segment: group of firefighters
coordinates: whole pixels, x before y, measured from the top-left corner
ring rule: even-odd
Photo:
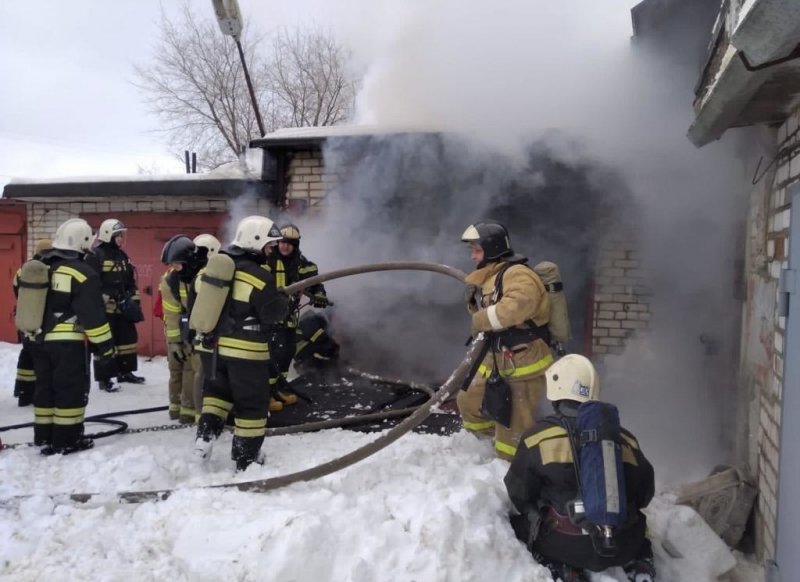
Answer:
[[[577,354],[564,355],[551,335],[552,300],[562,290],[560,281],[546,281],[511,248],[508,230],[501,224],[487,219],[469,226],[462,236],[477,268],[466,277],[465,299],[474,338],[485,336],[487,348],[470,382],[458,395],[457,404],[465,428],[477,436],[492,438],[497,456],[512,462],[504,482],[516,512],[509,518],[516,535],[555,578],[568,582],[588,582],[587,572],[621,565],[631,582],[653,582],[655,573],[643,509],[654,495],[653,470],[632,434],[617,425],[613,447],[618,453],[622,486],[608,499],[626,518],[614,528],[613,552],[603,551],[590,531],[601,526],[576,517],[583,486],[577,467],[578,446],[574,437],[583,405],[599,400],[599,380],[592,362]],[[265,460],[262,448],[269,412],[296,401],[285,379],[298,347],[298,296],[289,297],[278,289],[318,274],[317,266],[299,253],[300,231],[290,223],[280,228],[266,216],[250,216],[239,221],[233,240],[224,248],[210,233],[193,239],[177,234],[165,244],[161,260],[169,268],[160,281],[165,332],[169,348],[170,418],[198,424],[193,453],[206,460],[231,415],[234,426],[231,454],[238,471]],[[45,455],[79,451],[93,446],[82,430],[89,389],[89,349],[94,355],[94,374],[102,390],[116,390],[111,377],[121,382],[143,382],[136,372],[136,322],[142,318],[131,261],[121,248],[125,227],[115,218],[102,223],[95,246],[91,227],[82,219],[69,219],[57,229],[50,249],[38,244],[36,258],[47,267],[47,280],[25,277],[30,261],[19,272],[18,324],[24,339],[16,391],[21,402],[32,400],[35,412],[34,440]],[[25,293],[31,298],[44,287],[43,314],[22,325],[19,314],[37,311],[22,300]],[[315,308],[330,305],[323,285],[315,285],[303,291]],[[553,402],[555,415],[536,419],[540,401],[544,397]],[[19,383],[24,380],[36,386],[33,390]],[[22,373],[31,361],[32,373]]]

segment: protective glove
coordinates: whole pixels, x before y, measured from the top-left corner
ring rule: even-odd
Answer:
[[[189,351],[183,342],[173,342],[168,345],[170,355],[177,361],[182,364],[186,362],[189,354]]]
[[[318,293],[311,297],[311,303],[314,308],[324,308],[332,304],[328,299],[326,295]]]
[[[477,295],[480,291],[478,286],[471,284],[466,284],[464,292],[464,297],[468,310],[473,311],[479,309]]]

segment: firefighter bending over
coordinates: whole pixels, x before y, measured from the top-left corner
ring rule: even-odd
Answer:
[[[123,248],[126,228],[118,219],[110,218],[102,222],[97,237],[98,243],[86,260],[100,275],[106,311],[114,340],[116,352],[116,373],[118,383],[126,382],[139,384],[144,383],[145,378],[132,374],[138,369],[137,350],[138,335],[135,324],[144,320],[140,304],[139,292],[136,287],[135,268]],[[114,385],[110,376],[101,375],[99,369],[95,366],[95,377],[101,390],[115,393],[120,387]]]
[[[275,287],[275,279],[266,266],[267,255],[282,236],[272,220],[261,216],[250,216],[239,221],[234,239],[227,249],[211,259],[198,281],[198,295],[192,310],[190,326],[197,331],[204,351],[201,355],[205,377],[202,413],[199,420],[194,452],[198,456],[206,460],[211,454],[213,443],[220,434],[230,411],[235,411],[234,434],[231,455],[239,472],[254,462],[263,463],[264,457],[261,447],[266,432],[269,398],[269,378],[271,369],[269,340],[275,326],[284,321],[288,312],[288,299]]]
[[[476,269],[467,276],[465,294],[468,310],[472,318],[472,333],[489,332],[488,351],[467,389],[459,392],[457,402],[464,427],[478,435],[493,436],[497,456],[511,461],[515,453],[520,436],[534,425],[537,406],[545,391],[544,372],[553,361],[549,346],[548,320],[550,307],[548,294],[539,276],[526,265],[527,258],[515,254],[511,247],[508,232],[501,224],[486,220],[470,225],[462,235],[462,241],[468,244]],[[500,411],[493,403],[500,402]]]
[[[275,276],[276,284],[279,289],[319,274],[317,265],[305,257],[299,250],[301,235],[299,228],[293,224],[286,224],[279,229],[282,237],[277,246],[277,252],[273,252],[268,259],[269,267]],[[275,350],[274,358],[277,364],[279,373],[279,383],[285,382],[295,353],[298,340],[298,316],[297,309],[300,299],[299,294],[290,299],[289,314],[283,325],[277,329],[273,343]],[[325,288],[321,283],[305,289],[303,293],[308,296],[314,308],[324,308],[330,305]],[[270,404],[270,409],[274,411],[282,409],[282,404],[294,404],[298,396],[278,390],[280,401],[273,400]]]
[[[620,565],[631,582],[654,582],[655,574],[651,545],[646,536],[646,518],[641,511],[652,499],[654,492],[654,472],[634,436],[619,425],[616,408],[598,401],[600,386],[596,371],[590,361],[582,355],[569,354],[557,362],[547,370],[547,398],[552,401],[556,414],[540,421],[522,437],[517,453],[505,478],[505,484],[511,501],[519,514],[510,516],[516,536],[525,543],[535,559],[549,568],[554,578],[569,582],[589,582],[585,570],[598,571]],[[602,535],[595,535],[601,526],[596,520],[598,513],[617,522],[612,526],[603,526]],[[590,483],[590,487],[582,488],[579,483]],[[588,446],[596,446],[595,450],[585,451]]]
[[[84,418],[90,383],[89,360],[86,339],[96,355],[96,364],[101,372],[113,365],[114,347],[111,331],[106,318],[99,277],[83,260],[93,241],[92,228],[82,218],[65,221],[55,233],[52,250],[43,252],[42,262],[30,261],[23,267],[20,279],[20,296],[18,304],[18,316],[38,314],[31,319],[39,319],[39,333],[30,331],[36,328],[36,321],[21,325],[18,317],[18,329],[33,336],[34,342],[30,344],[36,378],[34,398],[34,442],[44,455],[65,454],[91,448],[94,442],[84,436]],[[48,284],[26,285],[26,267],[35,263],[49,265]]]

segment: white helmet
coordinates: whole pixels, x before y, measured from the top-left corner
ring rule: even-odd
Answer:
[[[568,354],[549,367],[545,373],[547,386],[547,399],[551,401],[570,400],[581,402],[599,399],[600,384],[598,375],[593,365],[589,359],[579,354]]]
[[[52,244],[53,249],[58,249],[75,251],[83,253],[90,249],[94,236],[91,226],[83,219],[77,218],[70,218],[59,226],[55,234]]]
[[[236,233],[232,244],[242,249],[253,251],[258,253],[262,252],[265,246],[269,243],[279,241],[282,237],[281,233],[273,221],[266,217],[254,215],[246,217],[238,223]]]
[[[100,241],[107,243],[111,242],[114,236],[127,230],[123,223],[114,218],[109,218],[102,223],[99,229],[97,237]]]
[[[221,243],[217,238],[210,234],[200,234],[193,239],[194,244],[198,247],[203,247],[209,250],[206,256],[210,257],[216,255],[220,249]]]

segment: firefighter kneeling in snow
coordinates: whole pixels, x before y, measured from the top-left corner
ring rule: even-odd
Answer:
[[[554,578],[567,582],[589,582],[585,570],[598,571],[622,565],[630,582],[651,582],[656,579],[651,546],[646,536],[646,517],[640,512],[652,499],[654,492],[654,472],[633,435],[619,426],[615,407],[597,401],[600,388],[596,371],[588,358],[570,353],[547,370],[547,398],[552,401],[556,414],[539,421],[532,430],[524,435],[505,480],[509,497],[519,514],[511,516],[512,525],[518,538],[525,543],[535,559],[549,568]],[[616,519],[614,526],[601,526],[594,520],[599,510],[606,520]],[[602,409],[598,424],[591,426],[591,408]],[[582,450],[592,441],[598,446],[593,452]],[[605,499],[598,499],[598,492],[616,492]],[[581,488],[580,482],[592,484],[591,491]],[[610,440],[612,448],[605,446]]]
[[[534,425],[537,406],[545,391],[544,372],[553,361],[549,346],[549,333],[547,329],[550,307],[548,294],[539,276],[525,264],[527,259],[513,252],[506,227],[492,221],[482,221],[468,227],[462,236],[462,241],[468,243],[476,269],[467,276],[465,297],[472,320],[472,333],[489,332],[489,350],[467,390],[458,392],[457,403],[465,428],[477,434],[493,435],[497,455],[507,460],[513,459],[520,436]],[[499,412],[490,402],[505,401]],[[497,399],[499,389],[505,394]]]
[[[198,293],[190,318],[190,327],[198,332],[205,379],[203,404],[195,444],[195,455],[205,459],[210,456],[214,440],[219,437],[231,409],[235,414],[232,456],[238,470],[244,470],[253,462],[264,462],[261,447],[266,431],[269,400],[269,378],[271,370],[269,339],[275,326],[281,323],[288,315],[288,299],[276,289],[274,277],[266,267],[267,255],[282,236],[270,218],[250,215],[239,222],[233,242],[223,251],[211,259],[198,281]]]
[[[53,242],[53,250],[44,252],[41,262],[29,261],[21,271],[17,319],[17,328],[35,339],[31,349],[36,377],[36,387],[34,395],[34,443],[42,447],[41,454],[66,454],[93,447],[93,440],[84,437],[84,418],[90,383],[89,362],[86,338],[95,352],[99,368],[113,366],[114,346],[110,328],[106,318],[99,277],[83,260],[93,241],[92,229],[83,219],[69,219],[57,229]],[[44,283],[26,285],[26,270],[29,265],[47,270],[43,263],[49,266],[49,274],[43,278]]]

